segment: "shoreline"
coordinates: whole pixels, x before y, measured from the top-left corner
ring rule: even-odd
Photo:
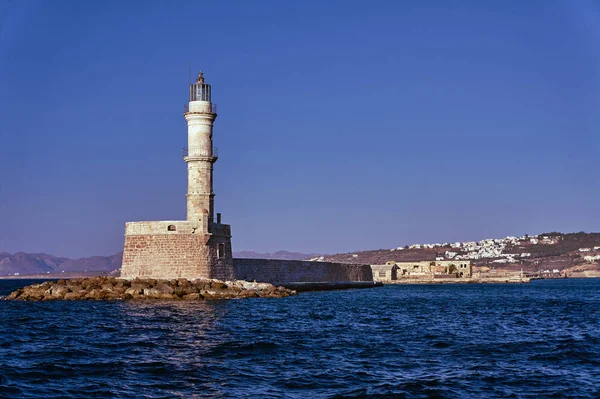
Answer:
[[[508,277],[489,277],[487,278],[460,278],[452,279],[430,278],[404,278],[396,280],[382,281],[384,285],[420,284],[507,284],[505,283],[514,284],[526,284],[531,282],[532,278],[526,277],[518,277],[514,278]]]
[[[279,283],[275,283],[288,289],[298,292],[323,291],[332,291],[354,289],[361,289],[383,287],[383,282],[346,282],[342,281],[340,282],[301,282]]]
[[[73,273],[47,274],[20,275],[14,276],[0,276],[0,280],[50,280],[71,279],[82,278],[105,277],[111,277],[120,278],[109,274],[101,274],[89,272],[75,272]]]

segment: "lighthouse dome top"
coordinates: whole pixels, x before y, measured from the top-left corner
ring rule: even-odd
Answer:
[[[211,86],[205,82],[202,70],[200,71],[196,79],[196,82],[190,85],[190,101],[204,101],[211,102]]]

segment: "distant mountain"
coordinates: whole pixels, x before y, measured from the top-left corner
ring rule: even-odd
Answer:
[[[100,256],[96,256],[74,260],[70,259],[61,264],[59,268],[65,272],[80,271],[112,271],[120,268],[121,266],[123,253],[121,251],[120,253],[106,257]]]
[[[0,276],[22,276],[29,275],[73,273],[73,272],[102,274],[111,272],[120,269],[122,261],[122,252],[116,254],[111,256],[97,256],[75,259],[64,258],[42,253],[34,253],[30,254],[22,252],[13,254],[5,253],[0,253]],[[309,259],[320,255],[314,254],[306,254],[294,252],[280,251],[273,253],[259,253],[251,251],[235,252],[233,257],[240,258],[258,258],[269,259],[302,260]]]
[[[278,251],[273,253],[259,253],[252,251],[242,251],[238,252],[234,252],[233,255],[234,258],[272,259],[293,260],[306,260],[320,256],[320,254],[307,254],[295,252],[282,251]]]
[[[40,274],[55,271],[59,266],[61,264],[68,260],[67,258],[61,258],[46,254],[38,253],[29,254],[21,252],[18,252],[12,255],[7,253],[0,253],[0,275],[14,275],[15,273],[26,274]]]
[[[48,254],[38,253],[29,254],[27,253],[19,252],[14,254],[4,253],[0,253],[0,276],[29,275],[48,274],[76,272],[110,272],[121,267],[122,253],[117,254],[105,257],[101,256],[95,256],[86,258],[74,259],[53,256]]]

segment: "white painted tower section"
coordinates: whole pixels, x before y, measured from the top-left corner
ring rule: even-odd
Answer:
[[[208,233],[213,223],[214,207],[213,176],[213,165],[217,158],[217,152],[212,143],[212,135],[213,123],[217,116],[216,107],[211,101],[211,87],[204,82],[203,72],[199,72],[196,82],[190,85],[190,100],[184,114],[188,127],[188,147],[184,151],[184,159],[187,164],[188,174],[187,213],[187,219],[199,233]]]

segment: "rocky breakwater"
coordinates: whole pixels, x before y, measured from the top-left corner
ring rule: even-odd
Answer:
[[[265,297],[269,298],[284,297],[295,295],[295,291],[265,283],[241,281],[196,280],[190,281],[186,279],[168,280],[143,279],[127,280],[110,277],[93,277],[54,281],[49,281],[24,287],[11,293],[3,299],[8,300],[38,301],[61,300],[149,300],[153,299],[172,300],[199,300]]]

